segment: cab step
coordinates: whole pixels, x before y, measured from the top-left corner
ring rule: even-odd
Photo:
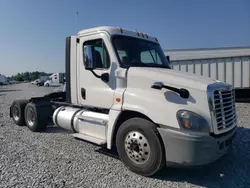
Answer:
[[[106,144],[106,140],[104,139],[94,137],[89,135],[77,133],[73,134],[74,137],[82,140],[88,141],[94,143],[98,145],[101,145]]]

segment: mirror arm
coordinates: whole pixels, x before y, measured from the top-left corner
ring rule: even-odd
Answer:
[[[89,69],[94,75],[96,77],[102,80],[102,81],[109,82],[109,74],[108,73],[104,73],[100,76],[95,73],[92,69]]]
[[[100,78],[102,77],[98,75],[92,70],[89,70],[94,74],[95,77]]]

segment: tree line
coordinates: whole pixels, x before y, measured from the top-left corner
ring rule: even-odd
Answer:
[[[10,78],[10,80],[21,81],[32,81],[40,78],[40,76],[49,76],[53,74],[54,73],[48,73],[36,71],[34,72],[24,72],[18,73],[14,75],[13,74]]]

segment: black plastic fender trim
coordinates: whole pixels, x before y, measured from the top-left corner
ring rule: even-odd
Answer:
[[[12,104],[9,109],[9,114],[10,118],[14,117],[12,115]]]

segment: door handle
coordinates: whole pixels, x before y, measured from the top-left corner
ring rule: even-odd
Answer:
[[[84,100],[86,99],[86,92],[85,88],[81,88],[81,95]]]

